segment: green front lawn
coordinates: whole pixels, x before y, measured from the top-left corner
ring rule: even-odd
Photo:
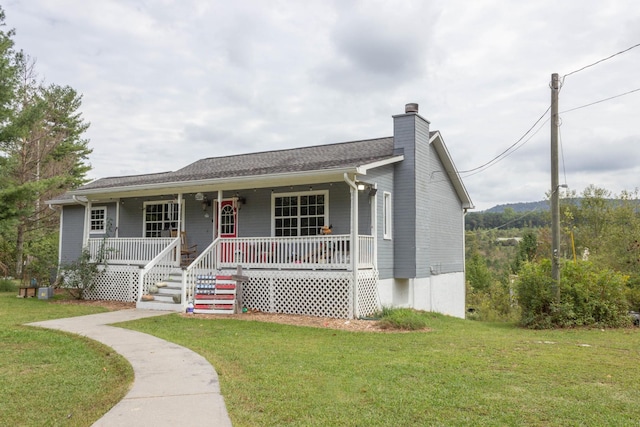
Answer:
[[[124,397],[133,379],[133,372],[129,363],[108,347],[88,339],[58,331],[22,326],[24,323],[90,314],[106,310],[98,307],[54,304],[45,300],[16,298],[17,292],[0,292],[0,426],[47,426],[52,425],[89,426]]]
[[[426,314],[431,332],[388,333],[361,333],[233,320],[212,320],[174,315],[146,319],[128,323],[127,327],[152,334],[190,348],[203,355],[213,364],[219,374],[222,390],[234,426],[427,426],[527,425],[532,426],[636,425],[640,419],[640,333],[637,329],[538,331],[520,329],[512,325],[481,323]]]
[[[169,315],[129,322],[123,326],[152,334],[190,348],[205,356],[218,371],[223,394],[234,426],[420,426],[427,425],[460,426],[505,425],[546,426],[637,425],[640,413],[640,329],[536,331],[520,329],[512,325],[475,322],[426,314],[430,332],[386,333],[352,332],[225,319],[210,320],[196,316]],[[130,366],[106,347],[73,335],[19,325],[32,321],[86,314],[99,311],[96,307],[64,306],[34,299],[17,299],[14,293],[0,295],[0,425],[89,425],[124,395],[131,380]],[[190,366],[178,367],[188,374]]]

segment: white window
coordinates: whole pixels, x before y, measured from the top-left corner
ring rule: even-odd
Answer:
[[[392,218],[392,202],[391,193],[387,192],[384,192],[383,197],[383,228],[384,226],[383,235],[383,239],[392,239],[392,231],[393,227]]]
[[[98,234],[99,233],[105,233],[106,227],[106,207],[92,207],[91,209],[90,228],[90,232]]]
[[[274,194],[272,197],[273,233],[275,237],[288,236],[304,236],[319,235],[322,227],[327,224],[328,204],[328,191],[315,192]]]
[[[179,214],[179,204],[173,201],[160,201],[156,202],[144,202],[144,233],[145,237],[162,237],[164,232],[171,230],[176,230],[178,226]]]

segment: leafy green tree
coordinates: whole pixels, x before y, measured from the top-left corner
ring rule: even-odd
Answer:
[[[39,82],[35,67],[35,61],[22,52],[14,52],[10,33],[0,33],[0,75],[9,77],[0,86],[0,185],[0,235],[15,242],[11,255],[16,276],[20,276],[26,260],[36,258],[42,260],[50,258],[50,245],[35,244],[34,239],[50,240],[48,234],[55,233],[58,225],[58,214],[47,207],[45,202],[85,182],[85,175],[90,168],[86,162],[91,151],[83,135],[88,127],[79,111],[81,106],[81,96],[69,86],[47,85]],[[33,244],[25,246],[27,240]]]
[[[518,245],[518,251],[515,259],[512,265],[512,272],[517,273],[521,267],[524,262],[531,262],[535,260],[537,256],[538,246],[537,233],[531,230],[527,230],[524,234],[521,240]]]
[[[613,208],[611,201],[611,192],[605,189],[590,185],[583,191],[580,205],[575,214],[576,230],[576,236],[578,237],[580,246],[588,248],[591,254],[599,254],[607,229],[611,219],[611,212]]]
[[[491,286],[493,279],[491,272],[488,267],[486,259],[477,253],[471,255],[471,259],[467,261],[466,268],[466,276],[467,280],[473,289],[482,291],[487,289]]]

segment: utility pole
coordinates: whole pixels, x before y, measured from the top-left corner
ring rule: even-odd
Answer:
[[[555,282],[556,290],[556,297],[559,303],[560,297],[560,270],[559,266],[560,244],[560,226],[559,203],[559,189],[558,150],[558,125],[559,121],[558,114],[559,75],[555,72],[551,77],[551,205],[552,227],[552,277]]]

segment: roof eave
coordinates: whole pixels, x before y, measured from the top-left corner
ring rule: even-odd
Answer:
[[[357,173],[358,167],[340,168],[299,172],[292,172],[255,176],[256,175],[238,177],[166,182],[160,183],[132,185],[71,191],[70,195],[86,196],[92,198],[110,198],[160,195],[178,193],[188,193],[206,190],[210,191],[212,187],[216,190],[237,190],[247,188],[253,188],[276,187],[286,185],[291,185],[293,181],[297,184],[315,184],[323,182],[342,181],[344,173]]]
[[[456,191],[464,209],[474,209],[474,206],[451,157],[439,131],[437,131],[431,136],[430,140],[437,152]]]

